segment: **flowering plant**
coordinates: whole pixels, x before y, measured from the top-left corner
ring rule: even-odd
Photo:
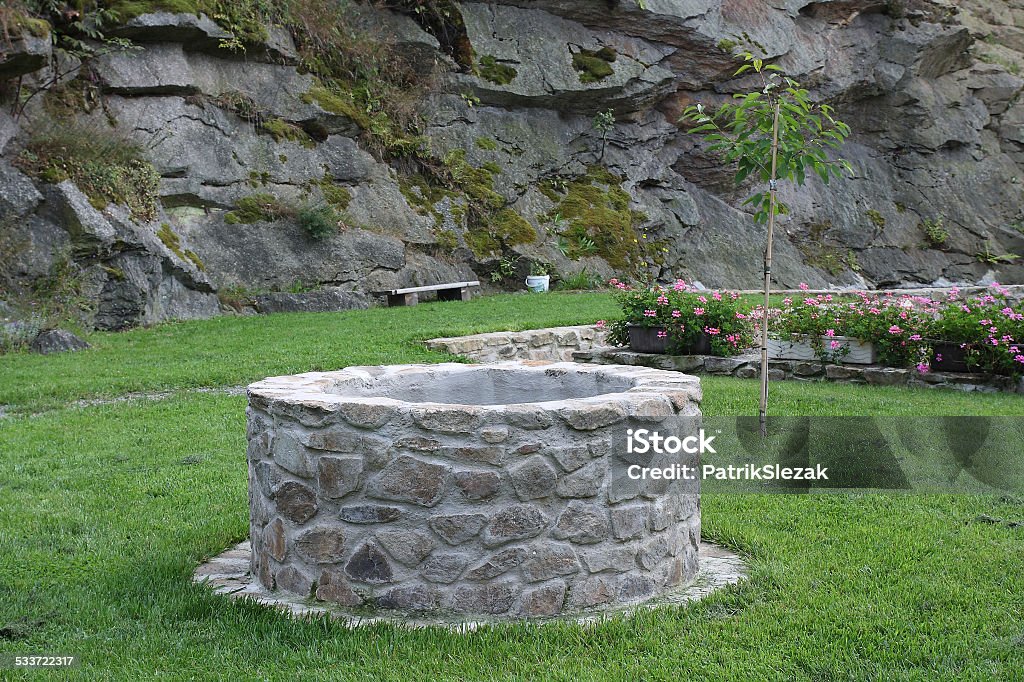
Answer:
[[[804,297],[800,300],[784,299],[782,308],[773,318],[772,332],[783,340],[794,335],[804,335],[822,361],[840,361],[849,351],[849,345],[837,337],[850,337],[873,343],[882,363],[891,366],[904,366],[926,362],[930,351],[926,335],[939,310],[939,302],[920,296],[870,295],[861,292],[853,299],[838,299],[829,294]]]
[[[616,297],[625,317],[610,325],[609,341],[617,345],[624,346],[629,344],[628,326],[660,327],[659,337],[667,338],[669,353],[685,354],[704,337],[708,340],[712,353],[721,356],[736,355],[753,344],[750,321],[736,293],[696,289],[682,280],[678,280],[669,287],[658,285],[633,287],[614,278],[609,282],[616,290]]]
[[[972,371],[1015,375],[1024,374],[1024,305],[1014,305],[1008,297],[1008,290],[994,283],[986,293],[968,298],[961,298],[958,289],[952,289],[943,305],[941,315],[934,320],[929,330],[929,336],[936,340],[959,346],[963,351],[967,365]],[[932,349],[932,359],[941,360],[939,349]]]
[[[783,339],[796,335],[805,337],[823,361],[838,361],[848,352],[848,347],[836,337],[849,337],[871,342],[876,349],[882,364],[899,367],[915,365],[921,373],[929,372],[933,362],[942,360],[940,344],[945,343],[957,345],[964,353],[967,364],[972,371],[1015,375],[1024,374],[1024,307],[1011,303],[1008,290],[996,284],[987,293],[964,300],[956,288],[952,289],[944,301],[921,296],[887,294],[882,296],[857,293],[853,299],[837,299],[830,295],[806,296],[797,300],[785,298],[781,308],[770,311],[773,334]]]

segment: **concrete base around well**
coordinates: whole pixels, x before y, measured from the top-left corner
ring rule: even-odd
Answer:
[[[244,541],[198,567],[193,576],[194,582],[211,587],[216,594],[225,595],[232,599],[247,599],[297,617],[328,615],[349,627],[356,627],[385,622],[411,628],[437,626],[456,631],[468,632],[488,623],[483,620],[464,620],[454,617],[447,619],[439,615],[433,618],[411,617],[398,613],[391,615],[364,615],[355,611],[296,596],[282,591],[271,591],[262,586],[250,573],[251,548],[249,541]],[[560,621],[573,621],[583,624],[597,623],[617,613],[630,614],[640,609],[650,609],[668,605],[680,605],[699,600],[724,587],[736,583],[747,577],[747,564],[740,556],[718,545],[702,542],[699,547],[700,569],[694,581],[673,591],[643,603],[622,608],[617,611],[604,610],[590,614],[576,614],[559,618],[533,619],[537,623]]]

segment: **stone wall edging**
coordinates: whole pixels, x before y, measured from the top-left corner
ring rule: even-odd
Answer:
[[[769,364],[769,378],[773,381],[785,380],[826,381],[838,383],[912,387],[917,388],[944,388],[969,392],[989,392],[1024,393],[1024,378],[1017,380],[1004,376],[963,373],[930,372],[922,374],[914,370],[873,365],[865,366],[840,365],[811,361],[772,360]],[[698,375],[727,376],[752,379],[760,376],[760,355],[753,353],[730,357],[702,356],[678,356],[637,353],[623,349],[605,347],[572,353],[572,359],[577,362],[595,364],[615,364],[671,370]]]
[[[693,374],[745,378],[757,378],[760,372],[760,357],[755,352],[733,357],[700,356],[676,356],[638,353],[607,345],[607,332],[590,325],[582,325],[512,332],[508,331],[433,339],[425,342],[429,349],[464,357],[474,362],[493,362],[499,360],[548,360],[649,367]],[[769,362],[769,378],[774,381],[783,380],[827,381],[841,383],[951,389],[960,391],[1024,393],[1024,379],[1015,381],[1010,377],[965,373],[932,372],[921,374],[913,370],[879,366],[857,366],[830,364],[813,361],[774,360]]]
[[[456,337],[435,338],[424,342],[428,349],[447,353],[451,355],[464,357],[474,362],[485,363],[507,360],[530,360],[573,361],[573,353],[607,347],[607,332],[592,325],[581,325],[520,331],[504,331]]]

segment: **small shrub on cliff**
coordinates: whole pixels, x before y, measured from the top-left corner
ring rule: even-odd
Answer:
[[[329,204],[304,206],[300,209],[297,218],[299,224],[310,237],[317,240],[325,238],[339,231],[340,216]]]

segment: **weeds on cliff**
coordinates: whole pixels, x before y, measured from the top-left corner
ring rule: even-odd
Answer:
[[[925,235],[926,242],[929,247],[936,248],[942,248],[946,243],[950,236],[948,232],[944,227],[942,218],[936,219],[927,219],[922,221],[920,226]]]
[[[325,238],[338,232],[341,218],[334,208],[327,204],[303,206],[298,212],[297,221],[300,226],[310,237],[317,240]]]
[[[404,156],[421,152],[425,147],[419,135],[423,122],[418,110],[419,103],[428,90],[431,80],[430,70],[419,69],[409,56],[400,52],[395,45],[364,28],[368,24],[359,7],[350,2],[333,2],[329,0],[295,0],[290,3],[285,21],[296,40],[302,60],[302,68],[318,76],[321,82],[308,96],[327,110],[348,116],[366,132],[365,141],[372,150],[383,156]]]
[[[133,218],[142,221],[150,221],[156,218],[158,210],[158,188],[160,176],[152,165],[144,159],[142,147],[118,131],[100,124],[82,123],[67,119],[35,129],[14,164],[29,175],[44,182],[57,183],[70,180],[85,193],[94,207],[101,210],[112,204],[121,204],[128,208]]]

